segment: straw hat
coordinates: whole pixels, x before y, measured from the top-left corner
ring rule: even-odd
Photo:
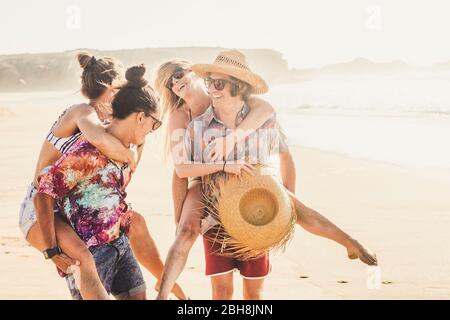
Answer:
[[[194,64],[191,69],[199,76],[203,78],[207,77],[209,73],[220,73],[232,76],[251,85],[253,94],[262,94],[268,92],[268,86],[264,80],[258,75],[252,72],[247,62],[244,54],[236,50],[222,51],[216,58],[213,64]]]
[[[219,223],[218,231],[211,236],[211,240],[222,242],[222,250],[216,253],[220,255],[229,256],[245,260],[256,258],[262,255],[268,250],[284,249],[286,245],[293,235],[296,218],[294,207],[285,189],[277,179],[272,175],[265,173],[263,167],[258,167],[258,173],[254,176],[244,173],[240,179],[232,175],[223,176],[211,185],[216,202],[206,201],[206,211],[215,218]]]

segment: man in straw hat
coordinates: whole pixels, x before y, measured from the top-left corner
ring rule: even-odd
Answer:
[[[235,50],[231,50],[220,53],[213,64],[198,64],[192,66],[192,70],[204,79],[212,104],[205,113],[192,121],[186,133],[186,150],[189,161],[201,165],[217,164],[217,160],[222,162],[223,171],[201,177],[205,196],[206,207],[210,209],[215,207],[224,179],[226,166],[235,161],[250,162],[243,167],[243,178],[251,181],[250,175],[256,175],[255,180],[262,175],[250,163],[267,165],[274,154],[285,154],[289,152],[285,137],[282,133],[275,116],[266,121],[256,132],[252,132],[244,139],[245,143],[234,145],[232,152],[224,152],[227,156],[226,160],[216,159],[205,146],[216,138],[225,136],[245,119],[249,111],[247,100],[251,94],[264,94],[268,89],[266,82],[258,75],[251,71],[243,54]],[[233,270],[238,269],[243,277],[244,299],[260,299],[264,280],[270,270],[269,256],[267,250],[250,255],[252,259],[243,259],[239,252],[232,252],[237,247],[225,248],[231,243],[224,241],[220,229],[222,225],[219,216],[207,214],[202,221],[202,232],[204,236],[204,246],[206,261],[206,274],[211,277],[213,299],[231,299],[233,294]],[[376,258],[356,241],[314,210],[306,207],[287,190],[280,191],[275,185],[254,194],[261,199],[269,196],[265,191],[275,191],[277,204],[286,204],[287,194],[291,198],[295,212],[294,222],[302,226],[311,233],[331,239],[346,247],[350,258],[354,259],[359,258],[366,264],[373,265],[377,263]],[[161,291],[167,284],[175,280],[163,276]],[[283,241],[289,239],[289,231]],[[292,190],[292,186],[284,185]],[[206,210],[207,213],[215,210]]]

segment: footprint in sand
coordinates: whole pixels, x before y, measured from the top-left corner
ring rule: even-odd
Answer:
[[[1,240],[0,244],[2,248],[3,252],[2,253],[6,255],[13,255],[18,252],[22,249],[17,249],[29,246],[27,242],[23,239],[18,237],[11,237],[5,236],[7,237],[2,237],[0,238]]]
[[[28,243],[24,239],[17,237],[1,237],[2,243],[1,241],[1,246],[13,246],[24,247],[28,246]]]

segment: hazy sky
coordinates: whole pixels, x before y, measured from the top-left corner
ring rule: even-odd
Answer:
[[[282,52],[291,66],[301,68],[345,61],[358,57],[365,57],[381,62],[399,59],[418,65],[430,64],[450,60],[450,1],[446,0],[292,0],[136,0],[119,1],[57,0],[22,1],[16,0],[2,4],[0,15],[0,54],[57,51],[81,48],[115,49],[153,47],[198,46],[218,46],[232,48],[270,48]]]

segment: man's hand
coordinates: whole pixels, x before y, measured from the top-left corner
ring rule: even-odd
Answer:
[[[351,239],[350,239],[348,244],[346,248],[347,248],[348,257],[351,259],[358,259],[358,258],[364,263],[370,266],[374,266],[378,265],[378,262],[375,254],[365,249],[357,240]]]
[[[80,266],[80,262],[71,258],[63,253],[59,254],[61,255],[56,255],[51,258],[52,262],[61,270],[65,273],[68,273],[68,268],[72,265]]]
[[[214,162],[222,160],[227,159],[230,153],[233,151],[235,143],[234,136],[230,134],[224,137],[218,137],[213,140],[206,146],[205,150],[210,150],[206,158],[207,162]]]
[[[245,172],[253,176],[255,175],[256,169],[254,166],[246,162],[242,163],[238,163],[236,164],[234,163],[230,164],[226,163],[224,167],[224,170],[226,173],[236,175],[237,177],[241,177],[242,173]]]

